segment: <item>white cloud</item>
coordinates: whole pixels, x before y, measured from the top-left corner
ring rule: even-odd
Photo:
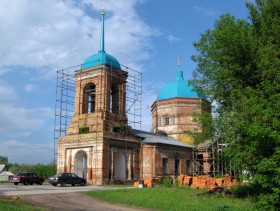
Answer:
[[[14,102],[18,98],[15,92],[14,87],[5,82],[6,81],[0,80],[0,105],[5,103],[9,103]]]
[[[172,35],[168,35],[167,38],[169,42],[173,43],[174,42],[178,42],[180,39]]]
[[[1,141],[0,155],[9,157],[8,158],[10,163],[18,162],[21,163],[30,163],[34,164],[50,162],[52,160],[53,156],[53,146],[50,142],[50,144],[45,144],[39,143],[35,144],[33,143],[29,143],[12,139],[12,140]]]
[[[5,49],[5,55],[0,58],[1,64],[4,65],[22,65],[32,67],[46,65],[56,65],[67,60],[67,55],[73,53],[72,60],[77,54],[74,43],[79,43],[78,46],[80,45],[78,38],[83,35],[80,25],[78,23],[76,18],[83,17],[82,11],[62,1],[51,1],[41,0],[37,1],[23,0],[15,0],[11,1],[2,1],[0,8],[0,20],[6,23],[0,26],[0,32],[2,35],[2,40],[0,46],[1,49]]]
[[[6,67],[0,67],[0,75],[3,75],[11,71],[11,69]]]
[[[32,84],[26,84],[24,88],[26,90],[24,91],[30,92],[37,88],[37,86]]]
[[[142,96],[143,94],[142,103],[142,129],[150,132],[152,128],[151,123],[152,125],[152,120],[151,107],[152,105],[155,101],[159,92],[159,91],[163,84],[159,83],[144,82],[143,85],[143,91]]]
[[[1,52],[6,52],[0,56],[0,75],[6,75],[10,72],[21,71],[33,76],[24,80],[18,74],[16,78],[22,82],[11,85],[4,81],[9,79],[3,78],[0,82],[0,123],[1,143],[7,139],[12,140],[1,145],[0,153],[8,152],[12,154],[12,161],[22,157],[16,155],[16,151],[23,157],[31,151],[36,150],[39,160],[40,151],[45,156],[48,150],[40,149],[40,145],[33,145],[40,136],[34,134],[44,130],[50,132],[50,121],[54,116],[53,110],[46,105],[24,106],[20,104],[20,95],[14,90],[23,85],[25,92],[32,92],[34,98],[38,97],[37,104],[40,100],[39,93],[34,91],[42,80],[55,80],[56,70],[80,64],[90,55],[97,53],[99,46],[101,18],[100,12],[102,5],[101,1],[91,0],[35,0],[2,0],[0,6],[0,19],[2,23],[0,29],[1,38],[0,47]],[[152,37],[162,35],[160,31],[150,26],[139,17],[135,9],[136,4],[141,4],[144,0],[124,0],[120,1],[108,0],[105,6],[105,51],[114,56],[123,64],[139,71],[143,69],[142,61],[149,59],[153,56],[153,50]],[[149,93],[142,103],[150,106],[154,99],[153,93]],[[145,121],[144,124],[150,124],[150,113],[144,112],[142,116]],[[12,145],[16,145],[18,149],[13,149]],[[19,152],[21,147],[23,155]],[[50,107],[54,105],[52,100]],[[44,99],[44,104],[48,99]]]
[[[101,11],[101,2],[93,0],[87,0],[79,1],[79,4],[75,4],[75,1],[49,0],[41,0],[35,1],[25,0],[1,1],[0,12],[0,18],[3,23],[0,27],[1,40],[0,49],[5,49],[5,53],[0,59],[1,65],[21,65],[29,67],[48,66],[53,66],[57,68],[63,68],[82,63],[87,56],[98,52],[99,44],[101,14],[95,18],[91,18],[92,14],[87,14],[83,9],[90,7],[93,11]],[[105,32],[106,45],[105,47],[108,53],[117,56],[121,63],[125,63],[131,61],[138,61],[150,58],[152,45],[150,39],[157,34],[157,30],[153,29],[139,18],[134,8],[139,1],[133,0],[124,0],[122,1],[109,1],[106,5]]]
[[[208,16],[213,16],[217,14],[215,12],[208,9],[204,7],[196,6],[192,7],[198,12],[201,12]]]
[[[44,125],[45,121],[44,119],[40,118],[41,114],[35,110],[31,109],[21,108],[14,105],[8,104],[1,104],[0,107],[0,114],[1,118],[0,125],[0,131],[1,133],[5,133],[7,134],[13,131],[16,133],[22,133],[28,131],[33,131],[37,129],[42,127]]]

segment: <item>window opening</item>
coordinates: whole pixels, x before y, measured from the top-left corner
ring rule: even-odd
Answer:
[[[172,119],[172,124],[175,125],[175,116],[173,116]]]
[[[163,174],[168,174],[168,158],[163,158],[162,160]]]
[[[164,118],[164,121],[165,125],[169,125],[169,115],[166,114]]]
[[[91,84],[86,85],[84,89],[84,100],[83,113],[91,113],[95,112],[96,98],[96,87],[93,83],[89,83]]]
[[[161,118],[158,118],[158,126],[161,126]]]
[[[190,160],[186,160],[186,171],[187,175],[191,175],[191,161]]]
[[[180,160],[181,159],[177,158],[175,160],[175,175],[179,175],[179,168]]]
[[[117,114],[118,114],[119,108],[119,92],[118,85],[116,84],[112,84],[111,88],[110,103],[110,112]]]

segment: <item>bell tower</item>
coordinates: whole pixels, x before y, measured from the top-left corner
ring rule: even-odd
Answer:
[[[129,180],[133,177],[139,177],[138,157],[139,151],[139,143],[130,135],[130,128],[128,125],[128,119],[126,113],[126,88],[128,73],[120,68],[121,66],[117,59],[105,52],[105,37],[104,20],[105,14],[103,9],[102,14],[100,48],[97,53],[88,57],[82,64],[80,69],[75,72],[75,90],[74,111],[70,126],[68,126],[66,136],[59,136],[58,145],[57,172],[73,172],[82,177],[86,178],[89,183],[98,184],[103,184],[116,179]]]
[[[69,135],[96,132],[113,132],[122,128],[127,128],[127,118],[125,110],[126,86],[126,80],[128,76],[127,72],[122,70],[118,61],[112,56],[105,52],[104,29],[104,18],[105,14],[103,10],[102,15],[101,35],[100,42],[100,49],[97,54],[88,57],[82,65],[81,69],[75,73],[76,81],[75,104],[74,114],[71,125],[69,126],[67,134]]]

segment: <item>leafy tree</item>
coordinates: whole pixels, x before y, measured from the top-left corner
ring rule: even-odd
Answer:
[[[55,175],[56,173],[56,168],[57,170],[56,164],[52,163],[48,164],[38,164],[34,165],[28,164],[20,164],[14,163],[16,164],[8,164],[9,171],[10,171],[15,174],[19,173],[20,172],[34,172],[38,174],[38,176],[42,177],[46,179],[50,176]]]
[[[0,164],[7,164],[8,162],[8,157],[2,156],[0,156]]]
[[[197,145],[201,143],[205,142],[205,140],[211,140],[214,131],[212,122],[211,105],[209,102],[203,101],[201,105],[201,107],[193,108],[196,109],[202,109],[202,113],[196,112],[192,115],[193,119],[193,120],[197,125],[197,127],[192,131],[183,131],[182,133],[187,135],[193,137],[194,141],[193,145]],[[201,129],[202,127],[202,131]]]
[[[216,136],[224,139],[229,144],[225,152],[227,157],[234,163],[241,173],[246,172],[254,185],[260,206],[267,209],[276,209],[280,207],[280,101],[280,0],[256,0],[255,3],[246,3],[250,13],[249,20],[239,20],[229,14],[222,15],[215,24],[214,29],[208,29],[194,45],[201,54],[191,57],[198,64],[192,83],[197,87],[197,91],[203,91],[212,103],[216,105],[214,110],[213,121]]]

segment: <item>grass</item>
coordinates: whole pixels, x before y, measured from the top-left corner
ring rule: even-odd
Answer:
[[[15,200],[13,200],[5,198],[0,198],[0,210],[3,211],[42,211],[42,209],[37,208],[30,204],[26,202],[19,199]]]
[[[205,194],[201,195],[196,195],[198,194],[206,192],[206,190],[193,189],[186,187],[183,188],[179,187],[167,188],[161,187],[156,188],[130,189],[119,190],[101,191],[90,191],[85,194],[103,200],[113,203],[124,204],[139,207],[156,209],[157,210],[164,210],[168,211],[172,210],[177,211],[182,210],[195,211],[195,210],[199,211],[203,210],[204,211],[217,210],[221,211],[223,210],[227,211],[232,210],[243,210],[241,211],[257,210],[254,203],[247,199],[239,199],[231,197],[220,195],[209,195]]]
[[[122,187],[124,188],[129,187],[133,187],[133,185],[129,184],[105,184],[107,185],[103,185],[101,186],[108,187]]]

